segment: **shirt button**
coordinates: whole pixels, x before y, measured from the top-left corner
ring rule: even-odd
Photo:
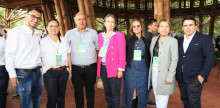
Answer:
[[[114,60],[113,58],[112,61]]]
[[[184,58],[186,57],[184,56],[183,56]]]
[[[112,52],[111,54],[113,54]]]
[[[113,48],[113,47],[114,46],[110,47]]]

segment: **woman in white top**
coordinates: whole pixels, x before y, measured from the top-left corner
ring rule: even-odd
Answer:
[[[67,81],[71,76],[71,66],[70,49],[67,42],[66,38],[60,36],[59,33],[59,23],[56,19],[52,19],[48,21],[46,29],[47,29],[48,33],[48,35],[40,41],[42,63],[44,83],[47,93],[48,97],[47,108],[55,108],[57,105],[57,108],[64,108],[65,106],[65,93],[66,89]]]

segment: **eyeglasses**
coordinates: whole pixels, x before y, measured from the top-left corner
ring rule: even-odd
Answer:
[[[48,25],[49,28],[59,28],[59,26],[57,25]]]
[[[34,15],[28,13],[31,17],[33,19],[37,19],[37,21],[41,22],[42,21],[41,17],[38,17]]]

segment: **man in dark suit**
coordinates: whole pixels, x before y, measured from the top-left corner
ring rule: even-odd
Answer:
[[[204,81],[207,81],[207,79],[211,70],[215,58],[214,53],[214,47],[211,40],[210,36],[204,35],[197,32],[197,27],[195,18],[190,16],[183,19],[183,21],[182,28],[184,32],[184,36],[180,38],[179,38],[178,42],[179,48],[179,61],[177,67],[176,78],[180,89],[181,97],[182,102],[183,100],[184,108],[201,108],[201,95],[204,83]]]
[[[157,20],[155,19],[150,19],[146,21],[147,31],[145,31],[145,35],[151,39],[152,39],[154,35],[152,35],[156,32],[157,28]]]

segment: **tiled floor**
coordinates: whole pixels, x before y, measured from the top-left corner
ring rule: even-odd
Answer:
[[[218,65],[217,65],[215,66],[214,66],[210,74],[208,81],[208,83],[205,83],[202,94],[202,107],[205,108],[219,108],[220,106],[220,91],[219,93],[220,87],[220,78],[218,79],[216,78],[218,69]],[[95,88],[95,108],[107,108],[106,102],[105,100],[104,91],[103,89]],[[9,95],[7,97],[7,108],[20,108],[20,102],[19,97],[12,97],[12,95],[15,91],[15,90],[10,84],[8,91]],[[69,79],[66,92],[66,108],[75,108],[74,95],[73,91],[73,87],[71,82]],[[170,97],[169,101],[168,108],[183,108],[183,105],[180,99],[180,93],[177,84],[177,91],[173,94]],[[40,106],[42,108],[46,108],[47,96],[46,92],[44,87],[43,86],[42,96]],[[153,108],[155,107],[151,107],[147,106],[147,108]],[[152,98],[154,101],[154,97],[152,94]],[[85,102],[86,104],[86,99]]]

